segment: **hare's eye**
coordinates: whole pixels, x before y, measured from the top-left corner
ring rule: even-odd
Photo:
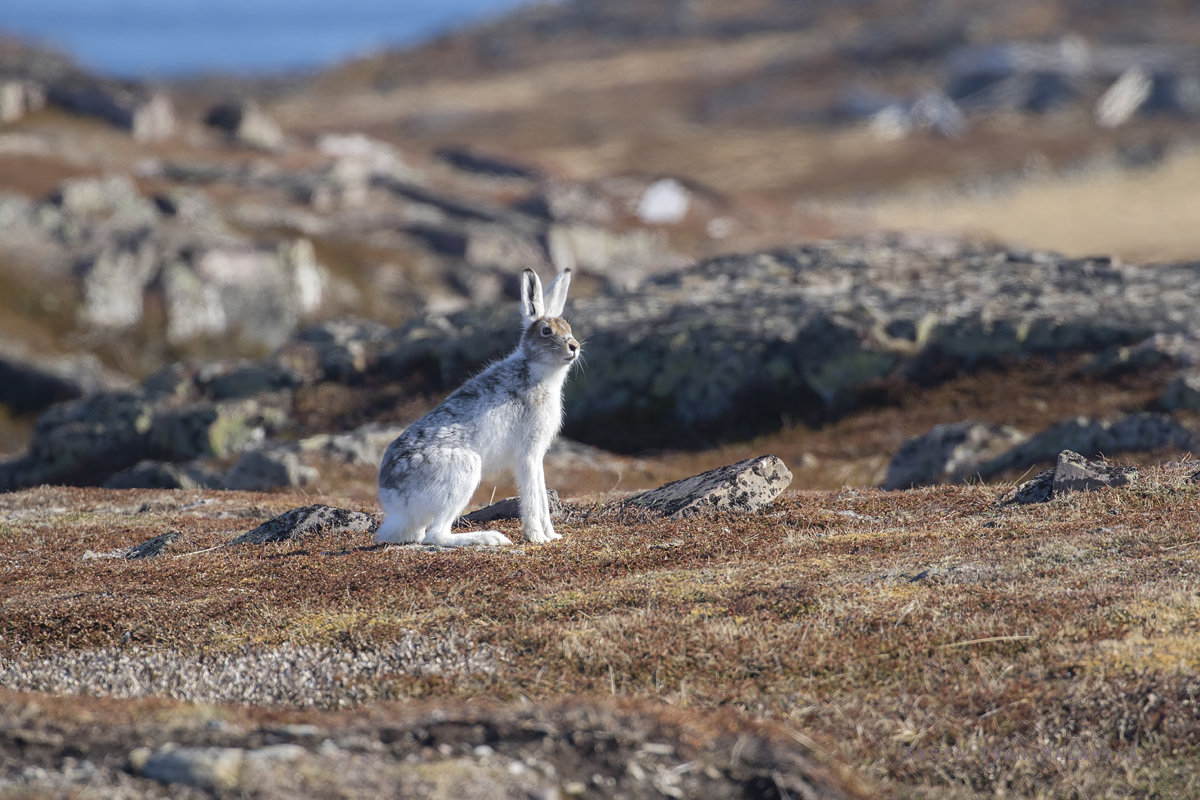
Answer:
[[[543,327],[541,332],[543,336],[550,336],[552,333],[552,329],[548,326]]]

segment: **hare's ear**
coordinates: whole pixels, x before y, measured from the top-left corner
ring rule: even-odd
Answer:
[[[568,267],[562,271],[551,281],[546,290],[546,316],[553,317],[561,317],[564,309],[571,277],[571,271]]]
[[[530,322],[544,316],[545,310],[541,280],[533,270],[524,269],[521,276],[521,295],[520,304],[522,316]]]

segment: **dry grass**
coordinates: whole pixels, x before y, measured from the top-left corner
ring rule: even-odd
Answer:
[[[1074,179],[1050,179],[1025,182],[1006,192],[990,197],[936,196],[925,200],[909,196],[885,201],[870,209],[871,222],[883,228],[945,232],[993,239],[1027,247],[1053,250],[1077,257],[1098,254],[1113,255],[1133,263],[1200,259],[1200,227],[1196,223],[1196,210],[1200,202],[1200,150],[1190,149],[1172,154],[1153,169],[1134,171],[1109,169],[1083,175]]]
[[[567,539],[554,546],[430,553],[410,548],[375,549],[363,536],[200,552],[303,500],[297,497],[207,493],[215,503],[182,511],[199,494],[42,489],[4,497],[0,510],[0,647],[7,656],[130,645],[201,652],[289,644],[333,644],[368,650],[413,631],[435,639],[455,631],[504,652],[503,666],[488,677],[451,682],[393,674],[374,697],[546,699],[571,694],[657,699],[676,706],[732,707],[817,732],[867,775],[902,795],[927,797],[1024,796],[1185,796],[1197,790],[1187,762],[1200,754],[1200,648],[1196,569],[1199,488],[1179,470],[1154,472],[1130,488],[1070,496],[1042,506],[998,509],[996,487],[954,487],[905,492],[792,493],[762,515],[712,516],[671,523],[595,507],[559,525]],[[81,557],[132,545],[168,528],[184,532],[176,554],[145,562]],[[517,523],[499,523],[514,538]]]

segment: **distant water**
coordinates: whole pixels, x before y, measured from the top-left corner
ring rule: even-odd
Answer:
[[[524,0],[0,0],[0,31],[56,46],[70,53],[85,67],[109,74],[128,77],[172,77],[208,73],[258,74],[306,69],[323,66],[390,46],[405,45],[485,19],[521,5]]]

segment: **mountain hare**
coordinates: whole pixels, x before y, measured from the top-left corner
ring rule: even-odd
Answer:
[[[505,468],[513,473],[519,485],[523,537],[530,542],[545,543],[562,537],[552,528],[542,459],[562,423],[562,388],[569,371],[580,355],[580,346],[562,315],[570,279],[570,269],[563,270],[549,285],[545,299],[540,279],[528,268],[521,275],[521,309],[525,330],[515,351],[465,383],[438,406],[405,430],[386,450],[379,473],[379,499],[387,515],[375,536],[378,543],[423,543],[443,546],[512,544],[509,539],[497,531],[451,533],[451,526],[485,475]]]

